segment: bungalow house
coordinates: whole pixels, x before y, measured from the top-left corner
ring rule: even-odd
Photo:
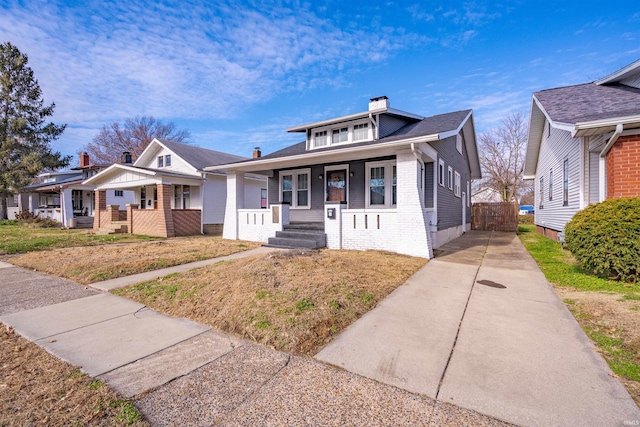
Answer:
[[[94,203],[94,187],[83,183],[83,181],[109,166],[91,163],[89,154],[85,152],[80,154],[79,166],[68,171],[43,173],[37,176],[34,183],[21,189],[18,198],[18,211],[27,210],[43,218],[51,218],[67,227],[92,228],[95,208]],[[116,205],[124,209],[127,203],[132,203],[134,194],[126,191],[110,191],[106,196],[109,204]]]
[[[539,232],[556,240],[561,239],[565,226],[577,212],[591,204],[612,198],[640,196],[640,169],[638,165],[640,149],[640,59],[602,79],[589,83],[540,91],[533,94],[530,115],[528,142],[525,161],[524,178],[535,180],[535,223]]]
[[[227,171],[227,201],[223,237],[229,239],[247,239],[277,246],[298,247],[327,247],[331,249],[377,249],[430,258],[436,248],[470,229],[470,181],[481,177],[472,112],[468,110],[426,117],[391,108],[387,97],[372,98],[367,111],[293,127],[287,131],[304,134],[304,141],[260,158],[222,165]],[[243,177],[249,173],[268,176],[268,209],[252,209],[244,203]]]
[[[165,140],[154,139],[141,154],[133,164],[115,164],[84,181],[84,185],[95,186],[95,199],[96,213],[93,230],[105,232],[123,232],[166,237],[221,233],[224,219],[227,186],[225,170],[205,171],[204,167],[247,160],[243,157]],[[247,207],[259,209],[261,205],[261,197],[266,198],[266,179],[262,176],[248,174],[242,181],[246,190],[242,201]],[[132,191],[133,200],[123,208],[108,203],[107,191]]]

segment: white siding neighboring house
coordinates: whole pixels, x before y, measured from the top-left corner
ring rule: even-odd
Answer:
[[[590,204],[599,202],[609,198],[640,196],[640,170],[636,153],[640,146],[640,60],[600,80],[585,84],[546,90],[534,93],[532,100],[524,178],[535,180],[535,221],[538,231],[556,240],[562,238],[565,226],[577,212]]]
[[[83,184],[84,180],[106,168],[109,165],[91,164],[88,153],[81,153],[79,166],[68,171],[44,173],[37,176],[34,183],[21,189],[19,194],[17,211],[27,210],[44,218],[50,218],[61,223],[67,227],[73,227],[92,228],[95,210],[94,199],[94,186]],[[119,205],[123,210],[127,203],[132,203],[134,194],[129,191],[120,192],[110,191],[106,193],[108,204]]]
[[[298,132],[306,136],[304,141],[260,158],[222,165],[228,172],[227,208],[223,237],[230,239],[247,239],[285,247],[327,247],[331,249],[379,249],[428,258],[433,257],[433,249],[459,236],[470,228],[471,216],[469,188],[471,181],[481,177],[472,111],[468,110],[427,117],[390,108],[388,97],[372,98],[367,111],[293,127],[287,132]],[[269,177],[268,192],[268,210],[249,209],[242,201],[247,188],[242,186],[242,177],[249,173],[258,173]]]
[[[115,164],[85,181],[85,184],[96,186],[96,204],[99,214],[94,222],[94,230],[118,230],[130,233],[168,237],[188,235],[221,233],[224,220],[226,197],[226,175],[224,170],[204,171],[204,167],[248,159],[243,157],[164,140],[154,139],[133,164]],[[247,190],[245,204],[253,208],[260,208],[261,189],[266,189],[266,178],[258,175],[247,175],[243,182]],[[111,207],[103,196],[113,190],[127,190],[135,194],[132,202],[124,207]]]

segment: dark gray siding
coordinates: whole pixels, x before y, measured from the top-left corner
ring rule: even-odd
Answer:
[[[279,201],[279,177],[276,171],[273,176],[268,178],[268,205],[271,206],[271,204],[277,204]]]
[[[359,161],[357,162],[349,162],[349,171],[354,175],[349,177],[349,208],[354,209],[365,209],[365,161]]]
[[[425,163],[425,173],[424,178],[425,176],[424,190],[425,208],[433,208],[433,196],[434,190],[433,186],[434,180],[434,162]]]
[[[411,122],[405,119],[395,116],[385,114],[381,114],[379,118],[379,127],[380,125],[379,134],[379,138],[382,138],[391,134]]]
[[[461,187],[461,195],[467,192],[466,186],[466,182],[470,180],[470,171],[467,154],[464,143],[462,144],[463,152],[462,156],[456,149],[456,136],[430,143],[430,145],[438,151],[439,158],[444,160],[445,164],[445,187],[437,185],[438,223],[438,230],[445,229],[456,226],[461,225],[462,221],[462,207],[463,199],[455,196],[454,191],[448,188],[447,175],[448,166],[452,166],[454,172],[460,173],[461,177],[460,185]],[[464,200],[465,205],[467,222],[470,222],[471,214],[470,209],[467,205],[466,200]]]

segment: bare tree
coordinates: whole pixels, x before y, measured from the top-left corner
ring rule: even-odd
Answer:
[[[80,152],[85,151],[89,153],[94,162],[106,164],[115,162],[119,160],[123,152],[130,151],[135,159],[139,156],[154,138],[169,140],[182,143],[189,143],[190,134],[186,129],[178,130],[173,122],[165,123],[150,116],[144,116],[127,119],[122,125],[118,122],[103,126],[101,130]]]
[[[481,134],[479,148],[483,179],[480,184],[481,187],[490,189],[498,195],[505,202],[518,202],[520,197],[526,193],[531,185],[523,180],[523,174],[525,154],[527,139],[527,126],[525,114],[521,111],[507,114],[498,127],[489,130]]]

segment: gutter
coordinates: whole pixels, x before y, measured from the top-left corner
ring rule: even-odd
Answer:
[[[605,158],[607,154],[615,143],[623,131],[624,130],[624,126],[621,122],[616,125],[616,129],[612,136],[607,143],[603,149],[600,153],[600,158]]]

